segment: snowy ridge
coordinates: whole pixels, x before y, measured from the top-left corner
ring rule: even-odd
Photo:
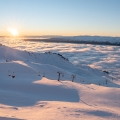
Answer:
[[[25,68],[33,70],[37,73],[35,74],[39,74],[46,77],[50,79],[58,79],[58,73],[56,72],[61,72],[64,74],[62,75],[61,73],[61,80],[67,80],[71,81],[72,80],[71,75],[76,75],[76,77],[75,81],[80,83],[95,84],[106,85],[106,80],[109,81],[110,77],[105,73],[96,69],[93,69],[89,67],[85,66],[76,66],[69,62],[68,59],[64,58],[62,55],[55,53],[48,52],[44,53],[38,53],[23,51],[16,50],[5,46],[0,46],[0,54],[1,58],[0,62],[1,66],[1,72],[6,72],[10,71],[14,72],[15,75],[17,72],[25,70]],[[97,80],[92,80],[95,78]],[[6,66],[7,67],[2,67],[2,66]],[[10,67],[10,66],[14,66],[15,67]],[[20,67],[23,66],[23,69]],[[26,72],[29,71],[28,69]],[[52,76],[51,78],[51,74]],[[88,79],[89,77],[89,81]]]
[[[16,120],[20,119],[35,120],[41,120],[39,119],[48,120],[54,120],[58,119],[63,120],[65,119],[70,120],[76,120],[80,119],[83,120],[87,120],[90,118],[93,120],[101,119],[106,120],[106,119],[113,120],[119,120],[120,116],[119,110],[120,106],[119,102],[120,96],[119,97],[120,89],[120,85],[115,84],[107,73],[100,71],[96,69],[93,69],[87,66],[76,66],[71,63],[68,59],[63,57],[61,54],[48,52],[44,53],[39,53],[24,51],[17,50],[0,44],[0,116],[0,120]],[[58,82],[59,74],[60,72],[60,78]],[[73,76],[75,77],[73,81],[72,83]]]

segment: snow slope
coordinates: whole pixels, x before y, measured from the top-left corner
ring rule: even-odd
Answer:
[[[14,74],[20,74],[21,72],[28,73],[28,71],[31,71],[39,75],[45,76],[50,79],[57,79],[58,77],[58,73],[56,72],[61,72],[65,75],[60,76],[62,80],[67,80],[65,79],[71,80],[71,75],[76,75],[76,79],[75,80],[76,82],[87,83],[91,83],[104,85],[106,82],[107,79],[110,82],[109,78],[110,79],[111,79],[107,74],[96,69],[93,69],[89,67],[85,66],[76,66],[74,65],[61,55],[59,54],[49,52],[43,53],[32,53],[25,51],[21,51],[10,48],[5,46],[1,46],[0,48],[1,64],[0,63],[1,69],[0,67],[1,72],[3,72],[7,74],[9,74],[10,71],[11,75],[14,71]],[[16,67],[11,67],[11,66],[15,66]],[[93,80],[96,79],[98,80]],[[6,67],[3,67],[4,66]],[[52,75],[53,74],[55,75]]]
[[[119,120],[120,116],[119,107],[120,109],[120,103],[119,101],[120,97],[119,92],[120,94],[120,86],[114,83],[109,75],[103,72],[96,69],[93,69],[87,66],[74,66],[70,61],[59,54],[49,52],[45,53],[36,53],[25,51],[16,50],[6,46],[0,44],[0,116],[0,120],[3,119],[17,119],[38,120],[42,119],[49,120],[53,120],[57,119],[64,120],[64,119],[71,120],[86,119],[86,120],[90,118],[94,120],[101,119]],[[58,72],[64,73],[60,77],[60,81],[58,81]],[[74,82],[70,82],[72,81],[71,75],[76,75]]]

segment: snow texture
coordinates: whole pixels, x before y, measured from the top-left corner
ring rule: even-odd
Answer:
[[[111,74],[107,74],[104,70],[104,72],[95,68],[94,69],[88,66],[82,65],[75,65],[71,63],[68,59],[59,53],[47,52],[44,53],[27,51],[23,51],[6,46],[1,44],[0,47],[0,115],[0,119],[5,120],[18,120],[16,119],[38,120],[42,119],[49,120],[54,120],[58,119],[63,120],[65,119],[70,120],[77,120],[79,119],[84,120],[91,119],[95,120],[99,119],[104,120],[110,119],[111,120],[119,120],[120,118],[120,85],[111,79]],[[76,77],[74,79],[72,83],[73,75]],[[60,78],[58,82],[59,74],[60,72]]]

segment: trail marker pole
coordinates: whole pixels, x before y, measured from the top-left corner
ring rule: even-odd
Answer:
[[[60,75],[64,74],[61,72],[57,72],[58,74],[58,81],[60,81]]]
[[[71,75],[72,79],[72,83],[76,77],[76,75]]]

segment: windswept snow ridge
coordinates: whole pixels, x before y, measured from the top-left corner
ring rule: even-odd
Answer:
[[[27,73],[31,72],[31,73],[40,75],[41,77],[44,76],[50,79],[56,79],[57,81],[59,74],[58,76],[58,72],[61,72],[60,78],[61,80],[65,80],[72,81],[71,75],[77,76],[76,77],[74,81],[80,83],[90,84],[105,85],[106,87],[106,81],[109,82],[110,82],[110,76],[105,72],[100,71],[96,69],[93,69],[89,67],[85,66],[76,66],[72,64],[69,60],[58,53],[44,52],[46,53],[38,53],[23,51],[16,50],[5,46],[0,45],[0,57],[1,55],[0,64],[0,71],[7,74],[11,74],[14,72],[15,76],[18,72],[18,74],[23,73]]]
[[[120,107],[119,100],[120,99],[119,92],[120,85],[115,84],[110,75],[105,71],[100,71],[96,69],[93,69],[87,66],[76,66],[72,64],[69,60],[58,53],[53,53],[49,52],[43,53],[39,53],[24,51],[17,50],[0,44],[0,115],[0,119],[15,119],[15,118],[31,120],[38,120],[42,119],[49,120],[51,119],[54,120],[58,118],[61,120],[67,119],[68,120],[88,119],[90,116],[92,120],[96,119],[100,119],[101,117],[104,119],[116,120],[120,118],[120,113],[118,112]]]

